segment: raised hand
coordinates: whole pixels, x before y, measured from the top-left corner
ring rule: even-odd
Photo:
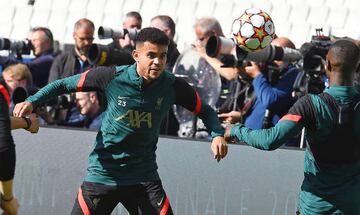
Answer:
[[[17,117],[21,117],[30,115],[32,113],[33,109],[33,107],[32,103],[26,101],[24,102],[18,103],[14,108],[13,112],[13,116]]]
[[[218,162],[222,159],[227,155],[228,147],[227,143],[226,142],[223,137],[222,137],[219,136],[214,138],[211,145],[211,149],[214,155],[214,160],[215,158]]]

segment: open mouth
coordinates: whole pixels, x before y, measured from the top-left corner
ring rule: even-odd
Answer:
[[[160,68],[151,68],[150,70],[152,71],[159,72],[160,70]]]

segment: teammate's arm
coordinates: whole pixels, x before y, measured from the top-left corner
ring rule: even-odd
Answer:
[[[254,130],[248,128],[243,125],[238,125],[226,130],[225,139],[230,142],[236,139],[247,144],[259,149],[266,150],[275,150],[293,137],[300,133],[301,129],[304,127],[308,128],[315,125],[315,111],[313,107],[309,96],[305,96],[298,101],[294,105],[289,111],[289,113],[282,117],[278,123],[273,127],[268,129],[264,129]]]
[[[26,130],[32,133],[37,133],[39,129],[39,123],[35,115],[29,115],[31,116],[27,118],[23,117],[11,117],[11,128],[12,130],[21,128]]]
[[[202,102],[197,92],[184,80],[180,78],[176,78],[174,85],[176,97],[176,101],[175,103],[184,107],[193,113],[193,114],[198,116],[204,123],[207,129],[211,132],[211,136],[213,137],[211,148],[214,154],[214,158],[218,160],[218,161],[222,158],[226,156],[227,152],[227,146],[225,142],[223,137],[224,133],[224,129],[221,126],[219,120],[215,111],[208,105]]]
[[[10,131],[11,129],[8,105],[4,95],[0,93],[0,196],[3,200],[0,200],[0,208],[4,210],[6,214],[16,214],[18,206],[15,198],[13,198],[13,180],[15,169],[15,146]]]
[[[104,91],[109,83],[113,78],[116,71],[114,67],[96,67],[98,68],[91,69],[83,73],[59,80],[57,80],[47,85],[41,89],[34,95],[27,98],[25,102],[20,103],[15,106],[13,114],[14,116],[21,117],[29,115],[35,107],[47,101],[56,96],[68,93],[81,91],[85,92],[90,91]]]

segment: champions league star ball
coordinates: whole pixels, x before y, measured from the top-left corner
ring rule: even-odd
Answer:
[[[259,9],[253,8],[252,9],[248,9],[238,18],[234,20],[232,29],[232,33],[234,37],[236,44],[242,49],[248,52],[258,51],[263,49],[267,47],[271,42],[274,37],[275,33],[275,28],[272,20],[270,16],[265,12]]]

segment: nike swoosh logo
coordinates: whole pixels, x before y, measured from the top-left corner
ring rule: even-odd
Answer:
[[[162,206],[161,205],[164,199],[164,198],[163,196],[159,202],[157,202],[157,204],[158,206]]]

